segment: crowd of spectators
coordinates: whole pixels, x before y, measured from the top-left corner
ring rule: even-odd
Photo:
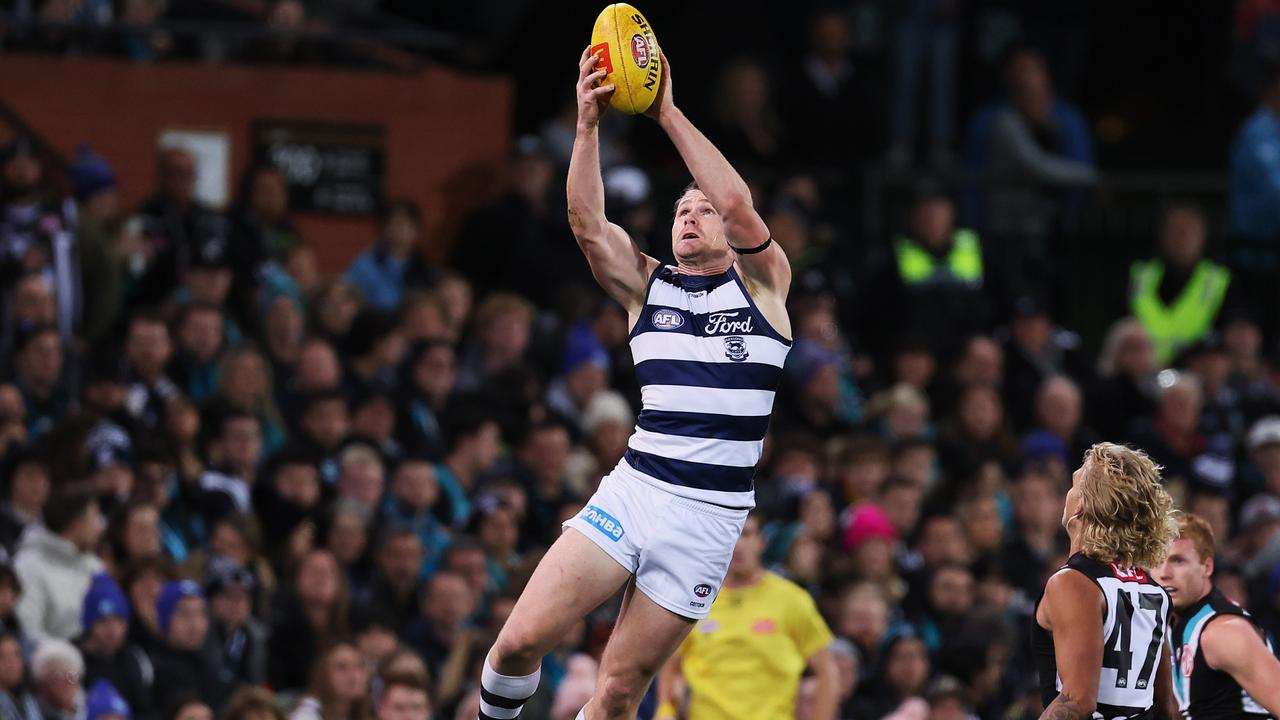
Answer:
[[[503,186],[467,220],[454,244],[423,235],[421,211],[407,199],[387,203],[376,240],[339,273],[320,273],[314,250],[291,220],[286,178],[270,165],[249,168],[234,206],[222,212],[195,197],[196,160],[179,147],[157,152],[153,193],[140,206],[125,208],[109,160],[82,146],[64,174],[33,138],[18,136],[0,150],[0,713],[23,720],[385,719],[476,716],[480,664],[537,560],[624,452],[639,406],[624,311],[598,292],[565,222],[561,186],[573,117],[556,117],[513,144]],[[1026,633],[1042,581],[1066,558],[1060,512],[1070,473],[1094,441],[1131,442],[1153,455],[1179,505],[1208,519],[1220,541],[1215,583],[1280,635],[1280,363],[1274,353],[1277,232],[1280,83],[1270,83],[1231,151],[1233,232],[1245,237],[1220,264],[1205,247],[1216,229],[1195,203],[1170,199],[1095,354],[1066,326],[1054,297],[1038,280],[1054,261],[1039,242],[1098,178],[1088,120],[1054,89],[1046,55],[1021,44],[1005,53],[1003,95],[973,115],[957,142],[946,60],[957,29],[947,2],[913,2],[897,21],[891,124],[869,122],[844,13],[818,13],[798,77],[775,98],[761,67],[745,61],[725,69],[721,112],[707,129],[751,180],[763,216],[795,268],[789,307],[795,338],[756,482],[771,568],[811,592],[838,639],[842,719],[876,720],[924,700],[982,718],[1033,718],[1040,711]],[[893,235],[854,243],[820,174],[877,158],[896,168],[958,166],[999,176],[1005,184],[977,194],[922,179]],[[649,253],[669,259],[666,206],[654,168],[637,159],[624,132],[603,128],[608,213]],[[618,609],[611,602],[572,631],[543,662],[542,685],[522,717],[571,720],[590,694],[598,655]],[[866,131],[786,137],[796,107],[825,123],[868,122]],[[39,2],[36,12],[88,12],[111,3]],[[124,12],[156,11],[160,3],[124,2]],[[911,117],[929,128],[918,152]],[[155,35],[128,47],[158,52]]]

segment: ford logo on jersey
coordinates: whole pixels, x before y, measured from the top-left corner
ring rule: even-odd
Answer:
[[[610,514],[593,505],[589,505],[579,517],[594,526],[612,541],[616,542],[624,536],[625,532],[620,522]]]
[[[707,323],[704,329],[704,334],[713,335],[735,333],[749,334],[753,332],[752,316],[748,313],[744,319],[739,319],[739,311],[732,312],[713,312],[708,315]]]
[[[660,330],[672,330],[681,327],[685,322],[683,316],[679,313],[673,310],[667,309],[660,309],[655,311],[651,317],[651,322],[654,327]]]

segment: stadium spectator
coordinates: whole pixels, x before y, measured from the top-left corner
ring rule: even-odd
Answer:
[[[80,682],[84,669],[84,663],[78,650],[64,639],[48,638],[38,642],[31,659],[33,684],[41,716],[46,720],[75,720],[86,713],[85,694]]]
[[[215,643],[211,635],[207,604],[199,585],[189,580],[167,582],[162,588],[156,600],[157,626],[162,640],[151,652],[155,667],[156,705],[162,708],[170,706],[185,693],[194,693],[216,710],[221,709],[229,698],[236,682],[235,674],[222,655],[222,648]]]
[[[269,656],[267,676],[269,685],[279,691],[300,690],[306,685],[311,662],[327,647],[345,636],[349,628],[350,602],[345,580],[333,555],[326,550],[314,549],[300,558],[289,587],[282,589],[274,600],[270,624]]]
[[[103,569],[103,563],[94,553],[105,524],[92,489],[84,486],[69,486],[56,493],[45,507],[43,525],[35,525],[24,533],[14,560],[14,568],[23,586],[16,614],[24,631],[36,642],[49,638],[67,640],[79,635],[83,600],[93,575]]]
[[[224,720],[285,720],[285,716],[277,704],[273,695],[270,691],[260,687],[243,687],[234,694],[229,701]]]
[[[944,0],[927,0],[909,3],[894,9],[892,23],[893,91],[891,103],[889,165],[896,169],[908,169],[914,165],[917,114],[929,117],[927,165],[944,168],[950,161],[951,141],[954,133],[955,95],[955,63],[959,17],[957,6]],[[928,113],[918,113],[918,96],[927,76]]]
[[[253,615],[254,591],[257,583],[252,573],[243,566],[229,566],[214,570],[204,587],[205,594],[209,601],[212,640],[220,647],[226,663],[232,670],[237,685],[259,685],[265,681],[267,665],[267,627]]]
[[[83,633],[77,643],[85,664],[84,685],[93,686],[99,679],[108,681],[128,705],[134,717],[140,720],[153,717],[154,669],[151,659],[147,653],[126,639],[130,612],[124,593],[109,575],[100,572],[94,578],[85,597],[82,618]]]
[[[467,651],[471,638],[468,622],[475,612],[477,597],[463,576],[450,571],[439,571],[429,580],[425,587],[420,605],[419,615],[406,629],[406,641],[424,659],[430,677],[439,678],[445,665],[454,653]]]
[[[42,720],[42,711],[31,691],[22,645],[17,636],[8,632],[0,634],[0,712],[16,720]]]
[[[288,716],[289,720],[365,720],[371,716],[370,676],[355,646],[340,641],[318,656],[314,662],[307,694],[298,701]]]
[[[412,200],[398,199],[390,202],[383,215],[381,233],[373,245],[354,258],[346,273],[346,277],[361,294],[367,306],[385,312],[396,310],[403,305],[408,290],[415,288],[429,288],[436,279],[436,270],[426,263],[418,246],[418,236],[422,223],[421,211]]]
[[[426,689],[419,679],[406,675],[384,675],[381,679],[382,689],[376,705],[376,720],[431,720],[433,713]]]
[[[1228,298],[1233,289],[1230,271],[1205,257],[1206,223],[1203,213],[1195,205],[1175,204],[1167,208],[1162,219],[1160,237],[1160,257],[1134,263],[1130,273],[1129,312],[1143,325],[1155,346],[1156,359],[1162,365],[1169,365],[1178,353],[1202,338],[1213,329],[1221,311],[1237,302]]]
[[[7,498],[0,505],[0,545],[8,557],[13,557],[24,530],[29,526],[41,522],[44,507],[50,495],[51,485],[49,465],[41,456],[23,446],[10,453],[0,452],[6,478]]]

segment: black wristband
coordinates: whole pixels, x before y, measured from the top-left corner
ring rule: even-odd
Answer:
[[[773,241],[771,237],[761,244],[752,248],[739,248],[731,245],[731,248],[738,254],[746,255],[759,253],[768,248]]]

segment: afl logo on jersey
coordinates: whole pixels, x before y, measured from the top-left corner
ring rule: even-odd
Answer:
[[[749,355],[744,338],[740,336],[728,336],[723,339],[726,357],[735,362],[741,362],[747,359]]]
[[[639,34],[634,34],[631,40],[631,47],[632,55],[636,65],[642,69],[647,67],[649,63],[650,57],[649,45],[643,36]]]
[[[701,583],[694,587],[693,591],[696,596],[700,598],[706,598],[711,594],[712,588],[709,584]]]
[[[656,328],[660,330],[671,330],[679,328],[684,325],[685,320],[680,313],[669,309],[660,309],[655,311],[651,317],[651,324]]]

